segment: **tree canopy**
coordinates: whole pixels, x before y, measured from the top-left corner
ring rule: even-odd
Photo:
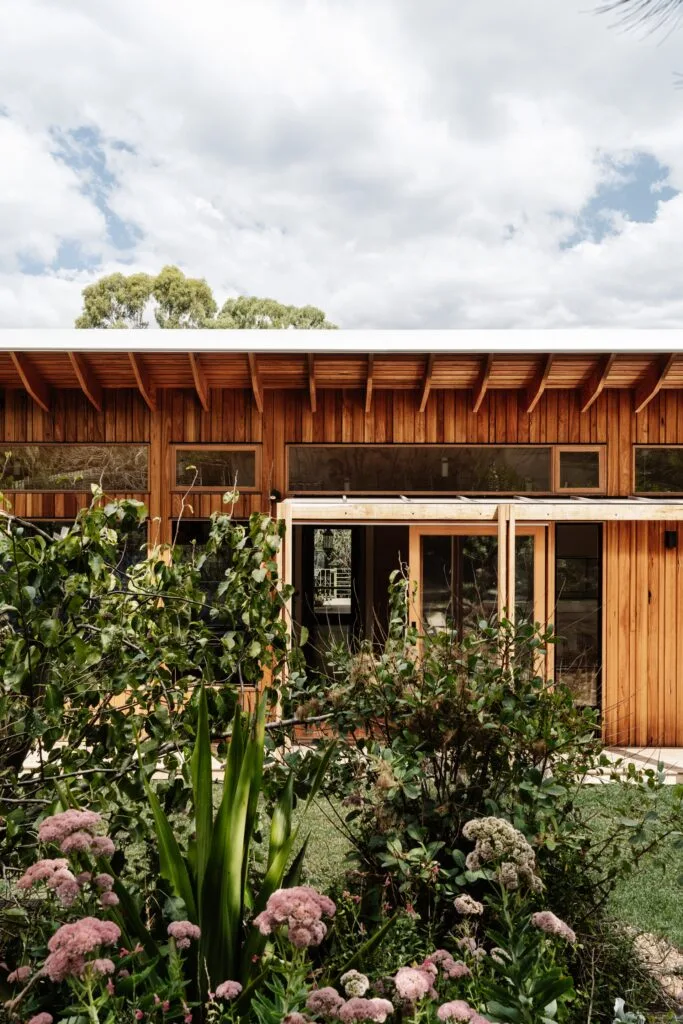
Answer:
[[[177,266],[165,266],[156,277],[141,272],[127,276],[120,273],[105,276],[83,290],[83,311],[74,323],[77,328],[146,328],[149,324],[148,318],[152,310],[158,327],[165,329],[194,328],[263,329],[331,329],[336,326],[328,321],[323,311],[311,305],[300,307],[283,304],[273,299],[244,296],[228,299],[220,309],[210,287],[204,279],[187,277]]]

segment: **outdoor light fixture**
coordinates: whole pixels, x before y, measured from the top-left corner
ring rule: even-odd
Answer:
[[[279,503],[282,499],[282,495],[280,491],[273,487],[270,491],[269,497],[272,502]]]
[[[678,533],[677,530],[665,530],[664,535],[664,545],[666,549],[673,549],[677,548]]]

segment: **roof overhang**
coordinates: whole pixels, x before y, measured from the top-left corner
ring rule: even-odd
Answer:
[[[157,330],[0,329],[0,352],[134,352],[154,354],[185,352],[212,353],[301,354],[305,353],[354,354],[380,353],[495,354],[530,354],[683,353],[683,329],[579,328],[575,329],[369,330],[237,330],[213,329],[172,332]]]

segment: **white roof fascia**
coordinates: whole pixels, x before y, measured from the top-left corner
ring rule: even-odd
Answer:
[[[168,333],[160,330],[137,330],[17,329],[0,329],[0,352],[136,352],[154,354],[186,352],[206,353],[321,354],[366,354],[370,353],[407,354],[543,354],[628,354],[683,353],[683,329],[625,329],[621,328],[424,330],[247,330],[207,329]]]

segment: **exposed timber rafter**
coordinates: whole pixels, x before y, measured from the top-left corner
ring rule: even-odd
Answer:
[[[368,414],[370,412],[372,404],[374,383],[374,353],[369,353],[368,358],[366,383],[365,398],[365,413]]]
[[[635,414],[640,413],[658,393],[661,389],[674,360],[674,353],[659,358],[647,372],[645,376],[636,389],[635,396]]]
[[[256,359],[255,353],[248,353],[248,361],[252,390],[255,402],[259,413],[263,413],[263,392]]]
[[[138,354],[129,352],[129,359],[139,392],[149,409],[153,412],[157,412],[157,399],[156,388],[150,378]]]
[[[604,389],[608,377],[616,357],[616,354],[612,353],[602,357],[581,389],[580,404],[581,412],[586,412],[597,399]]]
[[[81,389],[88,400],[95,409],[101,413],[103,409],[103,390],[92,369],[85,357],[79,353],[75,352],[68,352],[69,359]]]
[[[486,357],[483,364],[480,376],[474,391],[473,400],[473,412],[477,413],[482,404],[487,392],[490,378],[493,361],[493,354],[489,353]]]
[[[317,395],[315,371],[315,357],[313,353],[308,353],[307,359],[309,392],[311,411],[314,414],[317,410]]]
[[[10,357],[25,389],[34,402],[46,412],[50,412],[50,390],[47,384],[23,353],[10,352]]]
[[[419,412],[423,413],[426,407],[431,389],[435,357],[435,353],[430,353],[427,359],[419,408]]]
[[[199,356],[195,353],[188,353],[194,384],[196,393],[203,410],[209,412],[209,387],[202,367],[199,360]]]
[[[554,357],[552,353],[546,356],[535,376],[531,384],[526,391],[525,401],[526,413],[531,414],[543,395],[552,366]]]

